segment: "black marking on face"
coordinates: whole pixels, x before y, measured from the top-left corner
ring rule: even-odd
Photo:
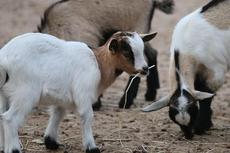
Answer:
[[[170,100],[169,115],[170,119],[180,126],[181,130],[183,131],[185,136],[187,139],[191,139],[193,135],[192,134],[192,129],[194,125],[197,118],[198,112],[198,107],[196,101],[196,100],[187,90],[183,89],[181,94],[181,90],[177,89],[174,93]],[[177,115],[181,112],[179,111],[183,111],[180,113],[187,113],[190,117],[190,119],[188,125],[181,125],[176,119],[176,115]],[[185,108],[185,110],[179,110],[179,102],[178,100],[181,95],[184,96],[187,100],[188,102]]]
[[[41,22],[40,25],[37,26],[38,33],[39,32],[41,32],[42,33],[44,29],[48,22],[48,16],[51,10],[56,6],[62,3],[69,1],[70,0],[62,0],[58,1],[49,6],[45,11],[44,14],[43,18],[41,18]]]
[[[216,6],[220,3],[225,1],[227,0],[213,0],[209,2],[209,3],[202,7],[202,9],[200,13],[204,13],[205,12],[211,8]]]
[[[134,58],[134,54],[130,45],[126,40],[121,40],[121,47],[122,53],[130,62],[131,63],[134,65],[134,61],[135,63],[134,59],[135,60]]]
[[[187,98],[189,102],[194,102],[192,103],[196,102],[196,100],[187,90],[183,89],[182,91],[183,95]]]
[[[180,124],[176,121],[175,116],[180,113],[179,112],[177,109],[177,108],[170,106],[169,109],[169,115],[170,119],[176,123],[176,124]]]
[[[179,112],[177,108],[178,108],[179,103],[178,102],[178,98],[179,98],[181,94],[181,91],[178,87],[170,99],[169,104],[170,104],[169,107],[169,115],[170,119],[176,123],[176,124],[180,124],[176,121],[175,117]]]

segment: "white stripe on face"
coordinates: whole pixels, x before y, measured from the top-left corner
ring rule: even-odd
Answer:
[[[179,124],[187,126],[189,124],[190,120],[190,116],[186,111],[188,103],[188,100],[182,93],[178,99],[178,102],[179,106],[178,104],[179,115],[178,113],[175,117],[175,119]]]
[[[181,125],[188,126],[188,125],[190,122],[190,115],[186,112],[178,112],[180,113],[175,116],[175,120]]]
[[[147,66],[147,64],[144,57],[144,43],[140,36],[135,32],[134,31],[133,36],[129,37],[128,36],[128,40],[132,49],[134,57],[134,65],[136,70],[142,70],[142,68]]]

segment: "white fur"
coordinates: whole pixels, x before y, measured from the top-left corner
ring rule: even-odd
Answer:
[[[187,126],[188,126],[188,125],[190,121],[190,115],[186,112],[178,112],[180,113],[175,116],[175,120],[182,125]]]
[[[187,110],[188,101],[186,97],[182,94],[181,95],[178,99],[178,108],[176,108],[180,111],[178,112],[180,113],[175,116],[175,120],[182,125],[188,126],[187,125],[189,124],[190,120],[190,115],[186,112]]]
[[[133,37],[130,38],[130,36],[128,39],[133,50],[134,57],[135,61],[134,66],[135,64],[135,69],[140,70],[144,67],[148,66],[147,65],[147,64],[144,58],[144,52],[140,52],[140,51],[144,51],[144,44],[142,40],[139,35],[135,32],[134,34],[133,32]]]
[[[214,76],[212,80],[208,80],[210,86],[213,90],[217,90],[224,82],[225,76],[226,71],[230,68],[230,29],[226,30],[219,29],[208,23],[205,19],[200,12],[201,10],[200,8],[192,13],[183,18],[177,25],[173,34],[172,41],[171,49],[171,53],[173,53],[175,49],[178,49],[181,53],[189,55],[193,57],[199,62],[205,65],[209,70],[213,72]]]
[[[87,47],[84,43],[76,42],[68,42],[61,40],[49,35],[36,33],[20,35],[12,40],[1,49],[0,56],[0,64],[10,76],[9,81],[1,88],[1,104],[4,105],[4,98],[10,103],[10,108],[6,112],[6,109],[1,111],[2,124],[3,128],[0,134],[5,133],[1,137],[0,141],[4,141],[4,151],[7,153],[11,153],[13,149],[20,149],[20,143],[19,145],[17,130],[26,116],[36,104],[41,103],[47,105],[55,105],[51,112],[56,114],[56,116],[52,115],[46,133],[56,139],[58,125],[65,113],[65,108],[72,108],[76,106],[82,120],[83,135],[85,148],[90,149],[96,147],[93,137],[91,127],[91,123],[93,116],[92,103],[98,98],[98,88],[101,77],[99,68],[94,54],[91,49]]]
[[[210,88],[215,92],[224,82],[225,78],[225,74],[230,66],[230,29],[224,30],[216,27],[208,22],[200,12],[201,8],[186,16],[177,24],[173,34],[171,48],[171,60],[174,60],[174,51],[177,50],[184,55],[188,55],[194,59],[195,59],[197,63],[203,64],[208,69],[202,70],[198,70],[205,74],[214,75],[207,78],[207,83]],[[178,109],[180,113],[175,116],[176,121],[183,125],[188,125],[190,120],[189,114],[185,111],[188,105],[188,100],[182,94],[178,99]],[[191,88],[187,83],[192,81],[186,79],[180,74],[181,85],[181,89],[185,89],[193,93],[190,93],[197,99],[202,99],[202,97],[197,95],[202,94],[203,96],[207,95],[211,98],[212,94],[205,93],[193,90],[193,84]],[[190,74],[192,79],[196,74]],[[180,61],[187,62],[181,58]],[[184,74],[186,73],[181,72],[177,73]],[[183,67],[183,63],[179,66]],[[198,72],[194,69],[194,73]],[[171,64],[175,64],[172,61]],[[187,63],[190,64],[195,64],[193,63]],[[170,81],[175,81],[174,79]]]

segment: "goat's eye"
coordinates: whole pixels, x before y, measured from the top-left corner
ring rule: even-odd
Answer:
[[[122,52],[125,57],[129,58],[133,58],[133,53],[131,47],[126,41],[122,41],[121,44]]]

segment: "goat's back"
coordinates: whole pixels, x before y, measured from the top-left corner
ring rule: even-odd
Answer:
[[[87,88],[86,90],[90,90],[86,86],[92,86],[87,83],[93,84],[92,83],[99,84],[100,73],[96,59],[91,49],[87,47],[84,43],[76,42],[68,42],[49,35],[37,33],[31,33],[16,37],[8,43],[1,49],[0,58],[0,64],[7,72],[9,76],[9,80],[6,87],[15,90],[21,86],[28,85],[29,88],[33,88],[37,89],[41,92],[47,92],[54,97],[61,97],[65,98],[67,94],[70,95],[75,88],[75,86],[78,86],[80,90]]]
[[[92,0],[88,1],[80,0],[70,0],[68,1],[60,2],[55,4],[46,10],[44,17],[43,22],[40,28],[41,32],[49,33],[63,39],[68,40],[80,40],[88,44],[93,47],[97,47],[101,43],[100,40],[106,39],[102,37],[107,33],[113,33],[120,30],[125,31],[130,31],[147,32],[151,21],[151,17],[153,6],[153,0],[134,0],[108,0],[104,1]]]

